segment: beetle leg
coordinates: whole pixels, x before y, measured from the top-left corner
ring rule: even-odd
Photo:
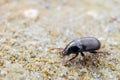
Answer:
[[[81,54],[84,58],[85,56],[83,52],[82,51]]]
[[[81,52],[81,56],[82,55],[84,59],[84,60],[85,65],[87,61],[85,60],[87,60],[83,52]]]
[[[101,56],[102,55],[110,55],[110,53],[106,52],[105,52],[100,51],[96,53],[99,53],[97,54]]]
[[[68,60],[71,61],[77,57],[78,55],[78,53],[76,53],[76,55],[70,59]]]
[[[90,51],[90,53],[99,53],[95,51],[94,51]]]

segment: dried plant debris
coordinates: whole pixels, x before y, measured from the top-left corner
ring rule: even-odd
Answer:
[[[77,1],[72,0],[66,1],[68,0],[58,0],[54,1],[50,0],[35,0],[37,1],[29,0],[18,0],[20,1],[12,0],[1,0],[0,3],[0,80],[57,80],[120,80],[120,23],[120,10],[119,12],[120,4],[120,0],[110,0],[106,1],[102,0],[97,1],[95,0],[75,0]],[[54,49],[57,48],[63,48],[72,40],[77,39],[81,37],[90,37],[96,37],[101,43],[101,47],[99,51],[104,52],[100,54],[92,54],[86,51],[85,55],[87,60],[85,65],[83,58],[80,54],[72,61],[67,61],[75,55],[73,54],[62,58],[59,52],[64,49]]]

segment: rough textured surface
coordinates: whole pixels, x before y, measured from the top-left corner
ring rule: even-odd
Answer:
[[[7,80],[99,80],[120,80],[120,1],[118,0],[76,0],[77,1],[71,0],[53,0],[55,1],[49,0],[0,0],[0,79]],[[59,54],[58,54],[60,50],[50,50],[53,48],[57,48],[59,47],[64,48],[71,40],[82,37],[86,37],[87,36],[93,36],[97,38],[101,41],[102,45],[100,51],[109,52],[109,54],[100,54],[94,55],[86,52],[86,56],[88,60],[85,66],[80,54],[74,61],[70,62],[66,61],[74,55],[68,56],[62,59]]]

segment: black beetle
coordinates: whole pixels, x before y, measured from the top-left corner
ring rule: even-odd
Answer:
[[[101,45],[99,40],[94,37],[82,37],[82,38],[71,41],[63,50],[63,51],[59,53],[63,55],[63,56],[72,54],[76,54],[74,57],[69,60],[70,61],[77,57],[80,52],[81,54],[84,58],[85,59],[84,53],[83,52],[97,53],[96,50],[100,49],[100,47]]]

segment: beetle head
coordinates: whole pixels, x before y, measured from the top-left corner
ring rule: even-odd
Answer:
[[[79,51],[79,50],[78,46],[71,45],[73,46],[67,46],[61,53],[63,56],[68,55],[72,53],[78,53]]]
[[[69,53],[67,49],[64,49],[61,53],[63,56],[68,55],[69,55]]]

